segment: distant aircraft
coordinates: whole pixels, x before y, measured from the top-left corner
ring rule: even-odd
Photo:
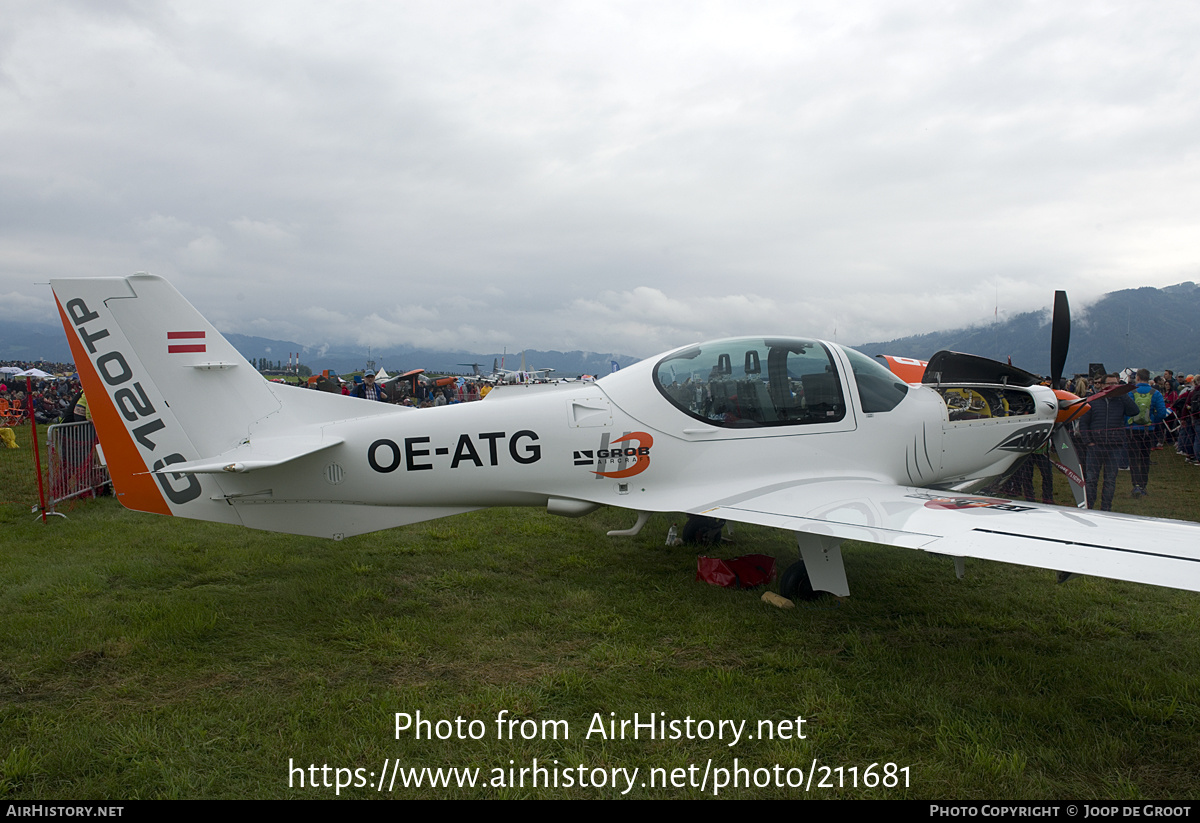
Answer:
[[[521,368],[517,370],[508,370],[497,364],[494,359],[492,378],[498,383],[514,384],[536,382],[546,382],[549,374],[555,371],[553,368],[527,369],[525,363],[525,351],[521,352]]]
[[[650,512],[687,512],[794,531],[802,560],[784,573],[784,593],[849,592],[840,546],[843,540],[860,540],[948,555],[980,558],[1133,581],[1200,591],[1200,525],[1017,502],[978,493],[1052,436],[1082,403],[1035,384],[1021,386],[1004,364],[949,353],[926,369],[925,385],[909,385],[871,358],[835,343],[783,336],[742,337],[685,346],[590,382],[496,389],[482,402],[416,410],[268,383],[166,280],[141,273],[130,277],[53,281],[54,291],[120,502],[132,509],[335,539],[492,506],[539,506],[557,515],[580,516],[606,504],[637,511],[639,529]],[[987,408],[962,409],[964,392]]]
[[[457,366],[468,366],[472,368],[472,375],[466,377],[466,380],[482,384],[495,384],[499,382],[495,374],[496,366],[493,367],[493,373],[485,374],[481,371],[483,364],[475,363],[466,364],[460,362]]]

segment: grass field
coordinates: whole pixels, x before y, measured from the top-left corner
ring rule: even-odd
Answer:
[[[717,779],[747,769],[720,797],[1011,799],[1194,798],[1200,795],[1200,595],[1096,579],[1054,585],[1052,572],[968,560],[966,580],[956,580],[950,560],[904,550],[849,543],[843,547],[853,596],[778,610],[759,601],[760,592],[719,589],[694,581],[695,554],[662,545],[671,517],[655,516],[637,538],[607,538],[606,529],[630,526],[633,514],[610,509],[571,521],[533,510],[492,510],[336,542],[130,513],[109,498],[82,502],[44,524],[28,513],[36,498],[27,433],[19,451],[0,450],[0,649],[0,796],[9,799],[332,798],[340,776],[342,797],[620,797],[628,785],[624,770],[638,769],[629,798],[712,797]],[[1143,514],[1194,518],[1200,472],[1165,450],[1155,453],[1150,499],[1130,500],[1128,474],[1121,476],[1117,508]],[[646,739],[604,739],[593,723],[632,718],[745,722],[738,739]],[[377,787],[378,775],[398,762],[405,767],[480,769],[477,787]],[[759,551],[792,562],[795,547],[785,533],[739,525],[725,556]],[[395,733],[397,712],[427,719],[480,721],[441,741]],[[559,787],[510,786],[509,769],[531,768],[534,760]],[[516,739],[499,739],[496,718],[506,712]],[[759,720],[768,723],[778,739],[760,739]]]

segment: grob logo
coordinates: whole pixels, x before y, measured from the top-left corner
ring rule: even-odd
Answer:
[[[647,432],[627,432],[624,436],[610,441],[610,435],[606,433],[601,436],[600,447],[594,450],[575,450],[573,454],[574,465],[594,467],[592,471],[599,478],[628,478],[641,473],[650,467],[650,452],[653,445],[653,437]]]

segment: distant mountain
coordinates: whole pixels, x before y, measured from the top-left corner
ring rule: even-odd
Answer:
[[[421,367],[429,372],[471,374],[472,368],[461,364],[479,363],[482,372],[491,373],[493,362],[504,359],[506,369],[513,370],[520,368],[521,352],[483,354],[420,349],[408,347],[371,348],[370,357],[376,371],[383,366],[391,374]],[[247,359],[263,359],[286,363],[289,352],[300,352],[302,363],[317,372],[326,368],[341,373],[363,371],[367,364],[368,350],[359,346],[330,346],[318,351],[292,342],[229,333],[224,335]],[[576,376],[580,374],[602,375],[611,372],[610,360],[616,360],[623,368],[639,359],[623,355],[575,351],[569,352],[526,350],[526,364],[528,368],[553,368],[556,376]]]
[[[1085,310],[1074,306],[1070,353],[1066,366],[1066,373],[1086,373],[1089,363],[1101,362],[1111,371],[1127,367],[1194,373],[1200,371],[1200,286],[1190,281],[1162,289],[1148,287],[1111,292]],[[1040,374],[1049,370],[1050,318],[1049,309],[1017,315],[1005,321],[854,347],[870,355],[882,353],[926,359],[939,350],[946,349],[976,354],[1003,361],[1010,357],[1014,365]],[[291,342],[231,333],[225,335],[246,358],[286,362],[289,352],[301,352],[301,362],[315,371],[330,368],[340,373],[360,371],[367,365],[367,349],[357,346],[331,346],[316,350]],[[60,326],[6,321],[0,327],[0,360],[45,360],[70,363],[73,359]],[[457,364],[478,362],[485,373],[503,356],[499,353],[476,354],[397,347],[371,350],[375,370],[383,366],[391,373],[417,368],[440,373],[469,373],[471,368]],[[554,368],[556,376],[601,375],[609,373],[611,359],[625,367],[639,359],[617,354],[528,350],[525,357],[528,368]],[[520,368],[520,351],[505,354],[505,366],[510,369]]]
[[[0,360],[39,361],[69,363],[74,361],[61,325],[56,325],[5,320],[0,326]]]
[[[300,362],[316,372],[327,368],[339,373],[362,371],[366,365],[368,356],[366,348],[357,346],[331,346],[318,350],[292,342],[226,332],[225,337],[247,359],[277,361],[286,364],[290,353],[300,352]],[[392,347],[370,351],[375,370],[383,366],[391,373],[418,368],[440,373],[471,373],[471,367],[457,364],[478,362],[485,373],[490,373],[493,362],[504,358],[506,367],[511,370],[520,368],[521,352],[479,354],[428,350],[405,347]],[[73,358],[61,326],[56,325],[6,321],[0,327],[0,360],[72,362]],[[576,351],[568,352],[527,350],[526,365],[530,368],[553,368],[556,376],[601,375],[611,372],[610,361],[615,360],[623,367],[637,362],[638,358],[622,355]]]
[[[1149,287],[1111,292],[1085,310],[1073,306],[1070,351],[1064,372],[1069,374],[1086,372],[1090,363],[1103,363],[1109,372],[1128,367],[1160,371],[1166,368],[1189,374],[1200,371],[1200,287],[1191,281],[1161,289]],[[1010,357],[1013,365],[1042,375],[1049,371],[1050,308],[1039,312],[1022,313],[1004,322],[933,333],[854,347],[867,355],[886,354],[924,359],[943,349],[971,353],[1002,361]]]

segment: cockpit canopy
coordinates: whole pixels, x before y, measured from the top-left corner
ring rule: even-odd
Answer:
[[[716,426],[735,428],[833,423],[846,416],[847,404],[836,358],[826,345],[818,341],[793,338],[739,338],[706,343],[670,354],[654,366],[655,385],[672,404],[691,417]],[[909,388],[875,360],[845,348],[866,413],[887,411],[896,406]]]

